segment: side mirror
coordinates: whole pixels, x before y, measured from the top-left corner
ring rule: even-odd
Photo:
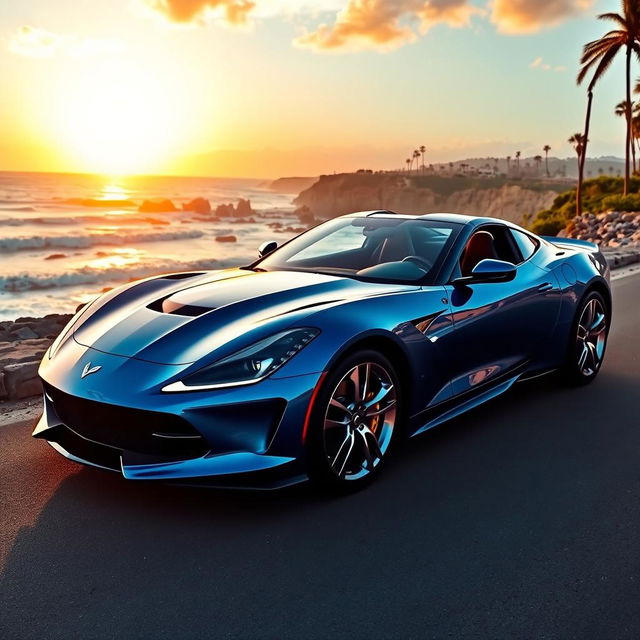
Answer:
[[[272,241],[267,241],[263,243],[259,246],[258,253],[259,259],[271,253],[277,249],[278,245],[277,241],[270,240]]]
[[[467,285],[476,283],[497,282],[507,282],[514,279],[517,271],[516,266],[512,263],[500,260],[490,259],[483,259],[473,269],[471,275],[463,277],[457,278],[453,281],[452,285]]]

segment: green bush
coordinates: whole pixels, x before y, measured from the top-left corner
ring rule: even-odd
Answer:
[[[530,229],[535,233],[541,235],[554,236],[565,227],[568,221],[565,216],[551,209],[547,209],[539,212]]]
[[[623,178],[607,176],[600,177],[587,180],[583,183],[582,204],[583,213],[599,213],[607,210],[630,211],[640,211],[640,177],[634,175],[630,181],[630,194],[625,197],[621,195],[623,188]],[[539,212],[535,217],[531,225],[531,230],[542,235],[554,235],[568,224],[575,214],[576,204],[576,190],[572,189],[558,195],[554,200],[550,208]]]
[[[635,212],[640,211],[640,194],[630,194],[626,196],[617,194],[615,195],[608,196],[602,200],[602,206],[604,211],[610,210],[624,212],[632,211]]]

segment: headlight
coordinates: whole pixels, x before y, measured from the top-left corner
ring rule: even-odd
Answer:
[[[281,332],[260,341],[244,349],[222,359],[186,377],[182,380],[165,386],[162,390],[168,392],[221,388],[255,383],[260,381],[273,373],[282,366],[320,333],[319,329],[309,328],[299,328]]]

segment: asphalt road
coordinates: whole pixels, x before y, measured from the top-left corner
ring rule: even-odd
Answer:
[[[284,492],[253,493],[209,491],[127,483],[115,474],[83,468],[61,458],[43,442],[30,439],[28,424],[0,427],[1,534],[0,629],[1,638],[500,638],[640,638],[640,274],[614,282],[614,325],[603,370],[593,386],[567,391],[544,379],[516,386],[510,393],[411,442],[375,485],[361,493],[338,499],[323,498],[302,487]]]

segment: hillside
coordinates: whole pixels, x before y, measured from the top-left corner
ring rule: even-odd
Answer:
[[[313,185],[318,179],[318,177],[281,177],[269,183],[268,188],[274,192],[284,194],[297,194]]]
[[[567,188],[567,184],[533,181],[515,181],[502,177],[470,177],[414,176],[408,177],[395,174],[381,174],[358,173],[321,176],[318,181],[300,193],[293,203],[300,207],[307,207],[317,219],[327,219],[359,210],[388,209],[401,213],[419,214],[441,212],[463,213],[496,217],[524,224],[537,211],[550,207],[559,192]]]

